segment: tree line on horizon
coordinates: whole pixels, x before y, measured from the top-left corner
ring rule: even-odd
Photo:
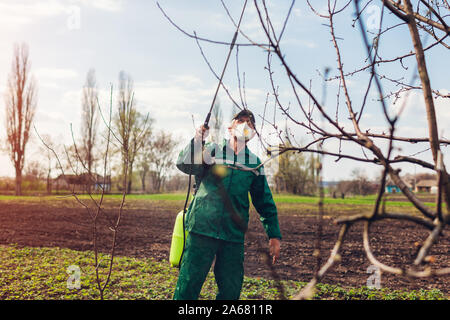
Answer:
[[[14,44],[12,67],[7,79],[7,85],[4,93],[6,138],[2,147],[3,151],[8,154],[15,171],[14,183],[4,177],[0,183],[0,190],[5,191],[14,191],[14,195],[22,195],[24,190],[44,190],[51,194],[55,178],[66,176],[74,176],[87,175],[88,179],[83,187],[84,191],[90,193],[97,183],[95,177],[101,176],[100,172],[105,151],[101,151],[101,137],[106,135],[105,131],[110,130],[113,135],[119,138],[122,144],[112,143],[108,150],[111,161],[105,176],[109,176],[112,189],[121,192],[125,189],[127,194],[133,191],[150,192],[160,192],[166,189],[179,189],[184,182],[183,177],[169,176],[170,170],[174,165],[175,151],[179,144],[178,140],[172,133],[154,129],[154,119],[138,110],[134,96],[134,85],[131,76],[122,70],[119,74],[119,79],[110,128],[100,128],[103,116],[99,102],[99,92],[95,69],[90,69],[87,73],[82,93],[81,105],[82,111],[80,132],[78,136],[71,130],[73,143],[69,146],[59,145],[55,138],[47,134],[41,136],[37,133],[41,142],[38,149],[40,159],[32,159],[28,152],[30,139],[33,135],[34,121],[38,102],[37,93],[37,79],[32,75],[28,44]],[[129,178],[124,186],[121,177],[126,170]],[[60,158],[55,160],[55,149]],[[111,103],[113,96],[111,87]]]
[[[33,122],[37,106],[37,83],[30,71],[29,49],[26,44],[14,45],[13,60],[4,96],[6,115],[6,140],[3,148],[9,156],[15,170],[14,182],[6,178],[0,179],[0,192],[10,192],[14,190],[14,195],[22,195],[24,187],[26,191],[54,193],[64,192],[64,185],[60,189],[58,180],[65,180],[66,189],[74,188],[68,180],[78,185],[79,191],[90,193],[98,191],[102,161],[105,151],[100,150],[100,137],[106,136],[105,131],[109,130],[119,137],[123,144],[113,144],[107,151],[111,160],[103,177],[108,179],[108,192],[127,192],[155,193],[186,190],[188,182],[187,176],[177,173],[173,174],[177,150],[180,146],[179,140],[170,133],[162,130],[156,131],[153,127],[155,120],[139,111],[134,96],[134,85],[131,76],[124,71],[120,71],[114,111],[112,116],[111,127],[102,131],[99,125],[103,117],[98,100],[99,92],[95,69],[88,70],[83,88],[81,103],[82,112],[79,136],[76,138],[72,129],[73,144],[68,146],[58,145],[54,138],[47,134],[39,138],[45,143],[40,145],[38,152],[42,159],[26,160],[26,147],[32,136]],[[289,193],[301,195],[316,195],[320,186],[316,167],[319,162],[318,157],[313,155],[307,156],[301,153],[285,153],[279,157],[277,166],[270,180],[274,193]],[[336,182],[327,189],[332,197],[344,197],[348,195],[364,195],[377,193],[377,186],[362,170],[355,168],[348,179]],[[216,103],[213,109],[210,140],[217,141],[221,138],[223,119],[220,103]],[[57,149],[62,156],[56,160],[52,150]],[[123,186],[123,176],[126,172],[129,177]],[[418,174],[419,179],[424,175]]]

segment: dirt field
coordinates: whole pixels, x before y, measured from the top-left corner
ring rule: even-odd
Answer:
[[[88,212],[72,201],[14,203],[1,201],[0,206],[0,244],[8,244],[15,243],[21,246],[51,246],[64,247],[77,250],[92,250],[92,227]],[[117,255],[140,257],[150,257],[160,260],[168,260],[174,218],[184,203],[177,201],[130,201],[122,217],[117,247]],[[317,260],[312,255],[315,242],[316,220],[314,216],[294,216],[280,212],[280,225],[283,236],[281,260],[275,267],[280,278],[304,281],[310,281]],[[427,230],[410,223],[390,220],[374,224],[372,230],[371,244],[375,255],[383,262],[397,267],[405,262],[412,263],[416,253],[415,242],[421,243],[427,236]],[[344,286],[360,287],[366,285],[367,278],[371,275],[367,271],[369,264],[362,247],[362,224],[356,224],[350,229],[342,250],[342,261],[329,272],[322,282]],[[256,213],[252,212],[246,244],[246,253],[245,268],[247,276],[271,278],[271,273],[258,251],[261,242],[266,246],[266,239]],[[381,286],[396,289],[428,289],[437,288],[445,293],[449,293],[449,278],[438,278],[423,280],[412,280],[408,278],[383,274],[381,280]],[[448,229],[442,236],[440,243],[432,249],[431,253],[437,260],[431,267],[448,267],[450,245]],[[333,224],[331,219],[326,219],[324,227],[323,258],[326,259],[337,237],[338,227]],[[100,247],[106,250],[110,243],[110,232],[105,225],[106,220],[102,214],[99,222],[101,241]],[[106,214],[112,218],[115,212],[110,211]]]

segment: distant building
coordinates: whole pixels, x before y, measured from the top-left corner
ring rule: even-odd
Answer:
[[[101,192],[104,187],[106,193],[111,191],[111,176],[109,175],[104,178],[103,176],[94,173],[90,175],[88,173],[84,173],[79,175],[70,174],[60,175],[53,180],[53,187],[57,192],[61,191],[82,192],[87,192],[89,189],[92,192]]]
[[[417,183],[415,192],[437,193],[437,184],[436,180],[426,179],[427,180],[422,180]]]
[[[401,191],[401,190],[389,177],[386,182],[385,192],[388,193],[400,193]],[[413,189],[412,184],[408,181],[404,181],[404,182],[408,189],[412,191]]]

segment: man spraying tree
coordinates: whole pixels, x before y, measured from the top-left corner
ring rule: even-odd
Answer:
[[[207,128],[203,126],[199,128],[191,142],[180,154],[177,161],[177,167],[185,173],[194,175],[196,182],[196,194],[188,209],[186,217],[186,229],[189,233],[187,237],[174,296],[175,300],[192,300],[197,299],[215,257],[214,274],[218,289],[216,299],[234,300],[239,298],[242,286],[244,273],[244,240],[249,218],[249,193],[268,237],[270,254],[273,258],[273,264],[279,259],[281,234],[278,219],[277,210],[260,161],[247,147],[247,143],[255,134],[255,117],[249,110],[245,109],[234,116],[229,128],[230,138],[219,143],[203,143],[208,133]]]

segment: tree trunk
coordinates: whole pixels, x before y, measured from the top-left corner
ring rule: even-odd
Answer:
[[[434,103],[432,95],[431,87],[425,60],[425,55],[416,24],[413,13],[413,9],[410,0],[404,0],[405,9],[410,21],[408,24],[415,52],[421,84],[425,102],[429,133],[430,141],[430,145],[435,166],[444,173],[442,183],[444,191],[444,198],[448,209],[450,212],[450,185],[444,163],[439,163],[439,158],[440,148]]]
[[[46,188],[47,190],[47,194],[49,194],[50,195],[52,191],[52,186],[50,174],[48,174],[47,179],[47,184]]]
[[[91,194],[92,189],[91,187],[93,182],[92,175],[91,164],[90,153],[88,156],[88,179],[86,187],[88,195],[89,194]]]
[[[15,195],[17,196],[21,196],[22,194],[22,173],[20,169],[16,168],[16,175],[15,180],[16,184],[15,189]]]
[[[145,193],[146,191],[146,185],[145,180],[147,172],[147,170],[143,170],[141,174],[141,178],[142,192]]]
[[[127,188],[126,191],[127,194],[131,194],[132,182],[133,165],[134,164],[130,163],[128,175],[128,182],[126,188]]]

